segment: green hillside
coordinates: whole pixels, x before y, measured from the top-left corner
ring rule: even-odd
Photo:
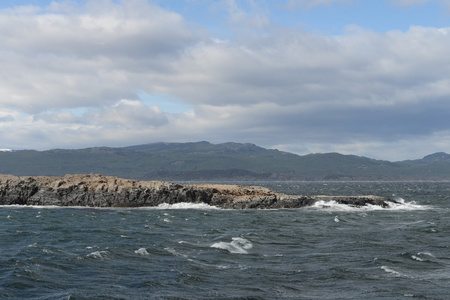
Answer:
[[[194,143],[158,143],[118,148],[100,147],[72,150],[56,149],[45,151],[24,150],[9,152],[0,152],[0,173],[19,175],[39,175],[60,176],[78,173],[97,173],[143,180],[161,179],[166,180],[218,180],[222,179],[277,180],[438,180],[450,180],[450,154],[438,153],[427,156],[422,159],[399,162],[391,162],[350,155],[344,155],[336,153],[312,154],[301,156],[277,150],[267,149],[251,144],[232,143],[214,144],[206,142],[196,142]]]

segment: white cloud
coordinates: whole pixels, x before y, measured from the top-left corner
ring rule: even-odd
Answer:
[[[419,136],[405,137],[402,139],[386,142],[385,140],[356,140],[343,143],[328,144],[311,142],[301,143],[291,143],[287,145],[275,145],[277,149],[291,152],[295,152],[301,154],[334,152],[363,156],[375,159],[395,161],[401,161],[409,159],[419,159],[429,154],[436,152],[436,149],[449,149],[450,144],[447,142],[450,137],[450,131],[446,130],[433,133],[434,134],[427,136]]]
[[[311,36],[302,32],[278,32],[266,40],[249,41],[246,45],[205,43],[193,48],[176,63],[177,73],[164,84],[159,85],[163,92],[175,94],[193,103],[214,105],[237,104],[244,106],[262,102],[274,102],[281,105],[315,105],[320,109],[321,105],[361,107],[382,106],[408,103],[413,104],[423,100],[426,94],[430,100],[446,93],[445,84],[439,83],[448,71],[450,60],[445,54],[450,50],[449,35],[444,31],[429,28],[413,27],[409,32],[390,32],[386,34],[377,34],[369,32],[360,32],[335,38]]]
[[[66,111],[55,111],[53,112],[47,112],[36,115],[33,116],[33,117],[34,122],[45,121],[43,122],[50,123],[65,124],[82,123],[82,120],[74,115],[73,113]]]
[[[138,100],[121,100],[112,105],[87,110],[79,116],[70,111],[62,110],[51,111],[29,116],[21,115],[15,117],[13,122],[0,122],[0,136],[2,136],[2,143],[16,149],[36,149],[41,150],[53,148],[71,148],[88,147],[96,145],[122,146],[141,143],[152,137],[159,137],[163,141],[167,131],[158,132],[160,128],[168,125],[168,116],[157,107],[148,106]]]
[[[0,104],[7,107],[13,107],[28,112],[39,112],[49,107],[63,107],[94,106],[114,102],[122,98],[134,97],[133,77],[147,71],[164,73],[167,64],[197,39],[180,15],[165,11],[155,6],[148,5],[145,1],[127,1],[122,4],[115,4],[111,1],[102,1],[101,6],[94,0],[82,9],[67,9],[61,13],[46,11],[37,14],[23,13],[23,7],[14,12],[0,11],[0,33],[2,37],[0,44],[2,70],[0,76],[7,83],[0,86]]]
[[[432,149],[408,140],[427,142],[437,148],[450,147],[450,142],[438,141],[438,134],[447,132],[450,125],[448,119],[450,88],[450,28],[412,27],[406,32],[395,31],[378,33],[356,28],[340,36],[317,36],[298,29],[281,28],[267,21],[264,11],[243,9],[233,1],[229,1],[229,14],[234,21],[254,29],[263,29],[264,33],[246,32],[236,39],[221,42],[192,29],[182,16],[149,4],[145,1],[124,1],[118,4],[112,1],[90,1],[83,7],[54,3],[47,9],[23,8],[0,11],[0,107],[0,134],[4,148],[37,148],[74,147],[107,145],[114,146],[136,144],[152,141],[191,141],[195,140],[251,142],[268,147],[279,145],[300,152],[341,151],[364,155],[380,153],[394,157],[395,153],[383,150],[383,146],[406,151],[409,145],[420,147],[413,154]],[[187,111],[175,113],[164,112],[160,106],[147,105],[138,97],[143,93],[150,95],[166,95],[183,103]],[[332,1],[296,1],[305,5],[331,4]],[[246,24],[246,17],[255,18]]]
[[[110,126],[117,127],[115,126],[138,130],[144,127],[158,127],[167,124],[168,120],[164,113],[157,106],[149,107],[147,106],[139,100],[122,100],[112,106],[99,112],[89,116],[94,124],[107,127]]]
[[[12,115],[8,114],[6,115],[0,116],[0,123],[6,122],[10,122],[14,121],[14,117]]]

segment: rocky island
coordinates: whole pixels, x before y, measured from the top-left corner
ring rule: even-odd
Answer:
[[[161,181],[140,181],[96,174],[83,174],[79,175],[67,175],[63,177],[0,175],[0,205],[73,206],[104,207],[148,207],[157,206],[164,203],[171,204],[186,202],[191,203],[202,203],[228,209],[268,209],[297,208],[312,205],[320,200],[333,200],[339,203],[353,206],[376,205],[383,207],[389,207],[389,203],[396,203],[396,201],[385,197],[369,195],[361,196],[311,196],[289,195],[278,193],[267,188],[256,186],[227,185],[215,184],[180,184]]]

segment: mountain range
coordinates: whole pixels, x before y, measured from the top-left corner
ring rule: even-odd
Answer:
[[[30,150],[0,151],[0,173],[27,176],[63,176],[67,174],[95,173],[132,179],[149,180],[215,181],[220,180],[450,180],[450,155],[443,152],[427,155],[421,159],[393,162],[352,155],[333,153],[299,155],[274,149],[267,149],[248,143],[232,143],[213,144],[204,141],[188,143],[156,143],[124,147],[96,147],[81,149],[55,149],[43,151]]]

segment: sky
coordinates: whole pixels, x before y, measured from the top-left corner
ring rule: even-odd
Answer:
[[[435,152],[450,152],[450,1],[440,0],[186,0],[88,0],[82,1],[13,0],[0,2],[0,149],[27,149],[44,150],[58,148],[74,149],[98,146],[118,147],[158,142],[185,142],[208,141],[214,144],[228,142],[251,143],[267,148],[300,154],[336,152],[392,161],[421,158]]]

